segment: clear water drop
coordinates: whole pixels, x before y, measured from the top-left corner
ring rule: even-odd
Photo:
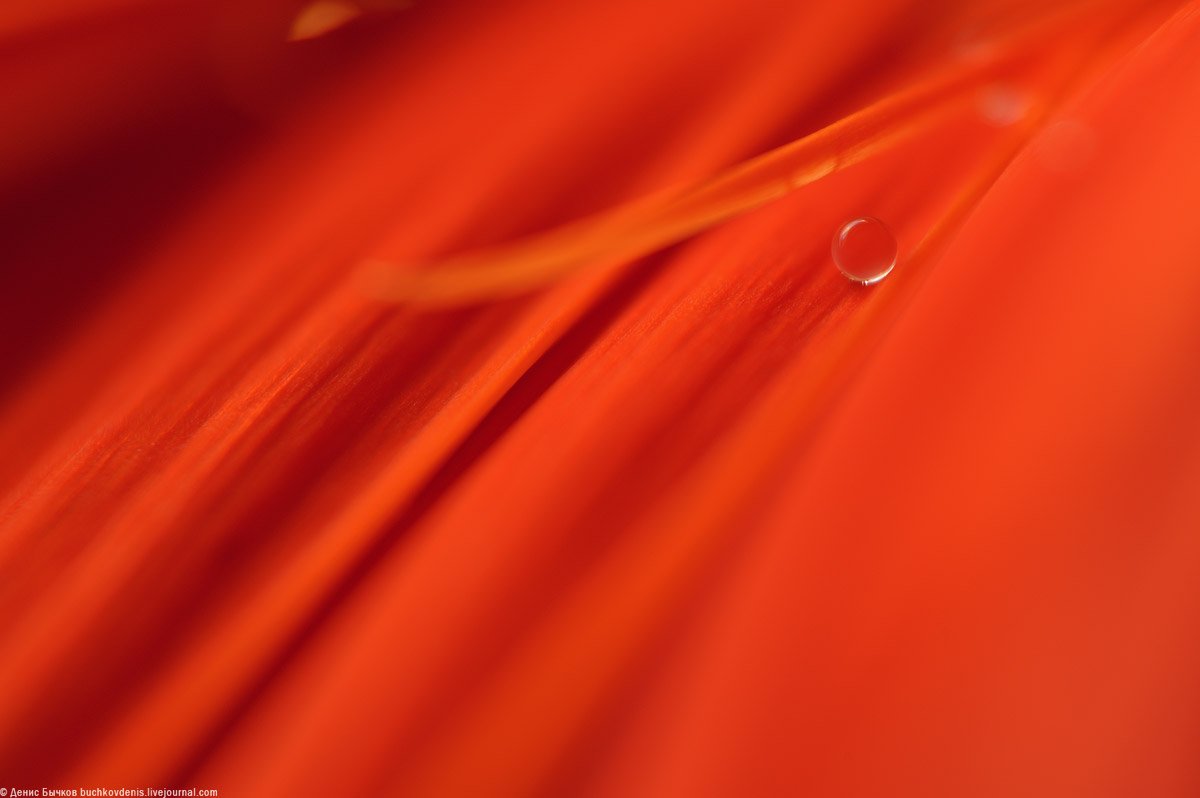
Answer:
[[[840,271],[850,280],[867,285],[874,284],[888,275],[896,265],[898,246],[894,235],[882,221],[873,217],[860,217],[845,223],[834,236],[832,248],[833,259]]]

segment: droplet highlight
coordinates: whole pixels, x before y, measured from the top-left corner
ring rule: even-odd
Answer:
[[[832,248],[833,259],[838,268],[848,279],[866,285],[874,284],[885,278],[895,267],[898,255],[898,245],[890,229],[881,221],[873,217],[859,217],[843,225],[834,236]]]

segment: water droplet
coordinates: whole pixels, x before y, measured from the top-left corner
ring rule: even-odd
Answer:
[[[842,226],[834,237],[832,249],[833,258],[840,271],[850,280],[867,285],[874,284],[888,275],[897,263],[898,247],[894,235],[882,221],[872,217],[861,217],[848,222]]]

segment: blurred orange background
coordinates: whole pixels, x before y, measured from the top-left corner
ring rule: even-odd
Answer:
[[[1187,798],[1200,792],[1200,230],[1200,4],[1194,0],[810,0],[552,2],[548,0],[5,0],[0,22],[0,787],[218,790],[221,796],[1087,796]],[[872,287],[844,279],[830,249],[841,225],[863,216],[884,221],[900,252],[893,274]]]

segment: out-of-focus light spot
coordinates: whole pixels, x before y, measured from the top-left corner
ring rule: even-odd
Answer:
[[[998,127],[1006,127],[1017,123],[1026,117],[1033,104],[1028,94],[1013,86],[1001,83],[988,86],[980,91],[977,102],[978,111],[985,121]]]
[[[362,14],[363,10],[355,3],[344,0],[317,0],[306,5],[293,20],[288,37],[288,41],[302,41],[319,37],[338,29]]]
[[[997,47],[995,42],[985,29],[977,26],[969,26],[961,29],[954,36],[950,44],[950,54],[955,60],[965,64],[979,64],[992,60],[996,55]]]
[[[1044,168],[1054,172],[1065,173],[1077,173],[1083,171],[1093,160],[1099,147],[1095,131],[1088,125],[1078,120],[1067,119],[1052,124],[1040,134],[1033,148],[1034,155]]]

